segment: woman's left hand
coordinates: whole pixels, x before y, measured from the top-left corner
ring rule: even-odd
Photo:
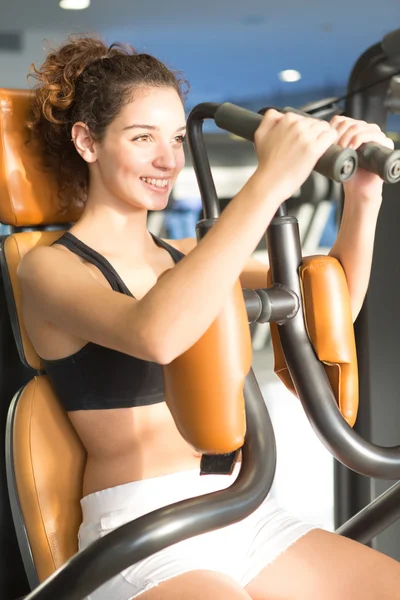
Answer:
[[[375,142],[394,150],[394,144],[392,140],[385,135],[378,125],[372,124],[342,116],[337,115],[332,118],[330,125],[336,129],[339,135],[337,143],[344,148],[352,148],[356,151],[363,143]],[[383,181],[379,176],[359,167],[357,171],[349,181],[343,184],[346,196],[357,197],[366,200],[375,200],[381,202]]]

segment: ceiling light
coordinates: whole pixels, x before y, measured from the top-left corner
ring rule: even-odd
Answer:
[[[60,0],[59,4],[60,8],[68,10],[82,10],[88,8],[90,4],[90,0]]]
[[[278,73],[278,76],[281,81],[288,82],[296,82],[300,80],[301,79],[301,75],[299,71],[288,69],[290,70],[285,70]]]

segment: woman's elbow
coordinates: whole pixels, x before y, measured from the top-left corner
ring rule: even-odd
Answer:
[[[183,350],[179,348],[172,334],[152,328],[146,332],[146,344],[147,352],[149,355],[149,360],[163,366],[169,364],[183,352]]]

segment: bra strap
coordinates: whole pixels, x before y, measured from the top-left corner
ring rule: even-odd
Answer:
[[[162,247],[168,251],[175,263],[179,262],[183,257],[184,259],[185,255],[180,251],[160,238],[156,236],[153,234],[151,234],[156,244],[160,247]]]
[[[129,289],[107,259],[70,233],[66,232],[63,236],[54,242],[54,244],[59,244],[64,246],[74,253],[97,267],[105,277],[113,290],[124,294],[133,297],[133,296]]]

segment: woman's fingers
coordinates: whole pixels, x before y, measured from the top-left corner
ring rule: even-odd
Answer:
[[[338,144],[345,148],[350,148],[357,149],[364,143],[375,142],[391,149],[395,148],[392,140],[388,138],[378,125],[373,123],[367,123],[364,121],[360,121],[341,116],[336,116],[331,120],[330,124],[338,133]]]

